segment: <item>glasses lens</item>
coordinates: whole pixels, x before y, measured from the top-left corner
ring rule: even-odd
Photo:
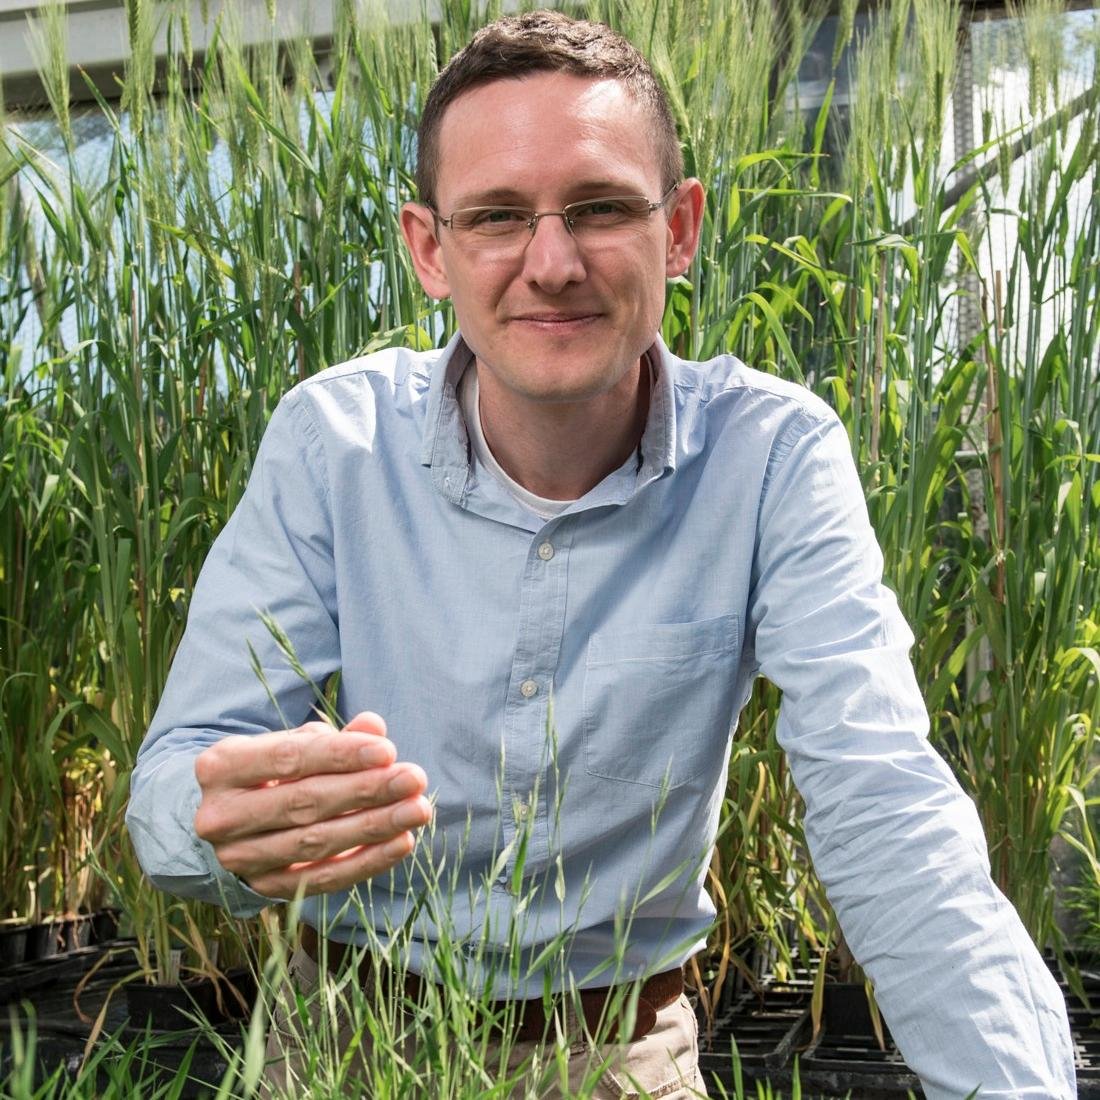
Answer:
[[[639,196],[598,198],[572,204],[567,209],[567,213],[575,231],[595,231],[618,228],[647,219],[651,211],[649,199]]]
[[[595,237],[646,221],[652,212],[652,204],[645,196],[615,196],[589,199],[570,204],[561,211],[545,211],[539,214],[530,209],[505,206],[490,206],[465,208],[454,211],[448,223],[469,245],[489,249],[503,247],[508,249],[529,239],[533,218],[559,214],[563,216],[571,232],[578,236]]]
[[[478,207],[458,210],[453,213],[450,223],[454,229],[479,237],[490,238],[506,237],[525,232],[533,212],[519,208],[505,207]]]

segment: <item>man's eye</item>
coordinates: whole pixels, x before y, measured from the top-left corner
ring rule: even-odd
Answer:
[[[596,199],[575,206],[572,211],[573,221],[598,222],[616,221],[630,217],[632,213],[628,203],[618,199]]]
[[[527,219],[522,211],[506,208],[488,208],[473,212],[468,224],[472,228],[484,230],[504,230],[517,228],[525,224]]]

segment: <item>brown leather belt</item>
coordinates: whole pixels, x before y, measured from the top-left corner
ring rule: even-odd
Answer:
[[[533,999],[489,1002],[485,1012],[499,1031],[506,1030],[517,1041],[537,1041],[554,1033],[543,997]],[[642,983],[638,998],[634,1027],[626,1041],[637,1042],[655,1027],[658,1011],[675,1001],[682,994],[684,986],[682,969],[676,968],[650,977]],[[331,971],[338,970],[347,956],[356,952],[354,946],[330,939],[325,942],[323,952],[321,938],[313,926],[303,923],[299,925],[301,946],[310,959],[319,964],[324,953],[327,968]],[[603,1022],[607,1004],[617,987],[602,987],[577,991],[579,1005],[589,1032],[595,1035]],[[404,995],[415,1002],[421,999],[425,984],[419,975],[408,971],[403,982]],[[359,964],[360,984],[368,989],[374,961],[366,954]],[[560,1006],[564,998],[559,994],[549,1002],[550,1013]]]

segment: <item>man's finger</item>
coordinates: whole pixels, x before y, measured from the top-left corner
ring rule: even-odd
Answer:
[[[219,844],[216,851],[219,861],[229,870],[247,879],[294,865],[312,863],[335,856],[358,846],[384,844],[406,831],[420,828],[430,821],[432,814],[431,804],[420,794],[413,798],[391,805],[361,810],[304,827],[259,834]]]
[[[301,884],[306,895],[329,893],[350,887],[388,871],[411,853],[415,845],[415,838],[411,832],[405,832],[382,844],[366,845],[319,862],[307,864],[253,877],[247,881],[256,892],[272,897],[294,897]]]
[[[302,779],[253,788],[224,790],[205,797],[195,817],[195,829],[202,838],[215,844],[229,842],[260,834],[323,822],[347,813],[373,807],[386,807],[425,792],[428,778],[418,765],[402,762],[348,773],[311,774]],[[378,741],[384,745],[392,747],[389,741]]]
[[[384,719],[376,713],[371,711],[364,711],[359,713],[344,725],[341,732],[354,732],[371,733],[384,738],[387,734],[387,727]]]
[[[253,788],[272,781],[290,781],[312,775],[347,772],[389,765],[397,755],[392,743],[377,732],[339,731],[325,723],[311,722],[296,730],[226,737],[206,749],[195,760],[196,777],[203,788]]]

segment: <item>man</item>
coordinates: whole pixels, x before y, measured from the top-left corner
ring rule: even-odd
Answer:
[[[440,353],[385,352],[331,369],[293,389],[273,416],[245,496],[211,554],[195,593],[186,635],[133,777],[130,828],[147,873],[162,888],[220,901],[241,915],[304,890],[307,956],[365,940],[406,918],[419,880],[406,859],[435,810],[429,862],[456,858],[471,901],[450,914],[454,936],[493,941],[525,895],[520,947],[530,961],[563,930],[571,931],[565,973],[488,973],[493,995],[544,1023],[543,981],[590,990],[570,1019],[582,1032],[613,986],[642,979],[637,1024],[608,1038],[614,1054],[596,1096],[642,1087],[662,1096],[701,1092],[693,1023],[678,968],[701,945],[713,912],[702,883],[718,820],[731,728],[758,672],[784,689],[779,735],[807,804],[806,837],[852,949],[874,980],[881,1010],[929,1096],[1072,1096],[1072,1058],[1062,997],[1010,906],[992,885],[976,812],[926,741],[927,721],[907,657],[912,638],[887,588],[843,428],[814,395],[725,358],[701,364],[678,361],[658,339],[666,279],[686,272],[697,246],[705,196],[698,180],[686,179],[665,96],[638,52],[604,27],[537,12],[485,27],[433,85],[420,128],[418,201],[402,209],[403,234],[426,292],[451,299],[461,334]],[[316,693],[338,669],[343,731],[309,718]],[[408,967],[431,982],[439,966],[431,926],[408,947]],[[305,674],[293,672],[258,610],[285,631]],[[363,916],[340,904],[355,885]],[[486,967],[471,959],[468,981],[486,981]]]

